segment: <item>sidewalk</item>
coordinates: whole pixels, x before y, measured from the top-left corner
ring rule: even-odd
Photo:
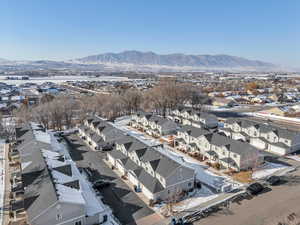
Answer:
[[[217,197],[213,199],[208,201],[201,204],[196,207],[190,209],[186,212],[184,212],[184,211],[177,214],[176,213],[176,218],[184,217],[185,216],[191,213],[203,210],[208,207],[214,205],[218,204],[227,200],[235,196],[236,195],[238,195],[245,191],[239,191],[241,192],[233,193],[222,193]],[[167,218],[166,218],[158,223],[154,224],[155,225],[169,225],[171,221],[171,217]]]

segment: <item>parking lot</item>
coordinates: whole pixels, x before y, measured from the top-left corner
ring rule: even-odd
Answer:
[[[224,209],[194,223],[194,224],[205,225],[219,224],[226,225],[276,225],[287,220],[288,216],[294,213],[300,219],[300,209],[299,205],[300,201],[300,171],[297,170],[282,177],[283,181],[280,185],[268,188],[259,195],[231,204],[228,209]]]
[[[103,197],[103,202],[109,206],[113,210],[113,214],[117,217],[122,224],[126,224],[131,225],[138,224],[137,221],[154,213],[133,191],[114,173],[103,161],[105,157],[105,153],[93,151],[86,146],[76,135],[71,135],[66,138],[70,141],[69,146],[69,151],[72,158],[77,164],[77,166],[85,168],[89,167],[93,172],[93,176],[95,180],[99,179],[103,179],[110,180],[111,184],[109,187],[101,189],[101,193]]]

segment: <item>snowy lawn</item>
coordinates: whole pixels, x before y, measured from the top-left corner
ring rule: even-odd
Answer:
[[[278,171],[288,168],[288,166],[282,164],[278,164],[269,162],[265,162],[257,171],[253,172],[252,177],[254,179],[260,179],[269,176]]]
[[[197,189],[186,199],[182,201],[177,203],[173,206],[173,210],[176,211],[182,211],[190,209],[198,206],[201,204],[211,200],[219,196],[219,195],[214,193],[208,188],[203,185],[201,189]]]

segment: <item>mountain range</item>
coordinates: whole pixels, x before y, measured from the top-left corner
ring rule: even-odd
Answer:
[[[178,53],[174,54],[157,54],[153,52],[146,52],[136,51],[125,51],[118,53],[107,53],[89,56],[81,58],[62,61],[44,60],[28,61],[30,60],[18,61],[8,60],[0,58],[0,69],[4,71],[13,68],[20,70],[51,69],[69,69],[86,70],[109,71],[150,71],[154,72],[165,71],[191,71],[214,70],[262,71],[281,70],[281,68],[274,64],[257,60],[251,60],[239,57],[227,55],[190,55]]]
[[[275,66],[273,64],[261,61],[255,60],[251,60],[239,57],[227,55],[189,55],[177,53],[175,54],[167,54],[163,55],[152,52],[128,51],[125,51],[120,53],[108,53],[89,56],[83,58],[77,59],[77,62],[90,64],[97,63],[101,64],[105,63],[118,64],[148,65],[159,66],[182,67],[200,67],[209,68],[211,67],[216,68],[220,67],[225,68],[246,67],[261,68],[271,68]]]

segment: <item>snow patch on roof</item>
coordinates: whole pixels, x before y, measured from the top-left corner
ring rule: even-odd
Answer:
[[[57,193],[59,196],[59,200],[61,200],[63,202],[79,204],[84,205],[86,204],[86,202],[83,197],[81,191],[61,184],[56,184]]]

